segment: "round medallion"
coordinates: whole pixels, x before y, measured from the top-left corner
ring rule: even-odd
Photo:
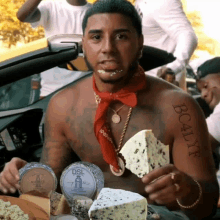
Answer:
[[[121,120],[120,116],[117,114],[113,114],[112,118],[112,122],[118,124]]]
[[[119,171],[115,170],[115,168],[111,165],[110,164],[110,169],[112,173],[116,176],[122,176],[124,174],[125,170],[125,164],[123,160],[121,159],[123,158],[118,157],[118,164],[120,168]]]
[[[78,195],[87,196],[85,197],[93,198],[95,194],[97,189],[97,185],[96,180],[93,174],[88,167],[82,164],[76,163],[77,164],[72,164],[64,170],[64,171],[61,176],[60,183],[61,189],[69,204],[71,204],[73,196]]]

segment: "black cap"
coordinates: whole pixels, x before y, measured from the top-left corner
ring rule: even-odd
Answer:
[[[198,67],[197,72],[198,79],[200,79],[208,75],[209,74],[220,73],[220,57],[215,57],[215,58],[208,60]]]

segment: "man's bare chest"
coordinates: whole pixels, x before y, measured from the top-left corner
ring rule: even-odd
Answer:
[[[96,106],[84,109],[79,112],[75,111],[73,115],[69,115],[67,118],[67,124],[65,134],[67,137],[70,145],[73,150],[79,157],[82,161],[86,161],[95,164],[100,167],[104,174],[105,178],[105,184],[106,186],[115,188],[116,186],[120,188],[124,188],[126,190],[137,191],[137,188],[140,194],[144,195],[144,188],[143,184],[139,178],[127,170],[125,176],[119,177],[115,177],[111,172],[108,164],[104,161],[100,145],[99,144],[94,132],[94,123],[96,112]],[[152,110],[144,108],[137,107],[132,110],[125,134],[123,138],[122,145],[130,138],[138,132],[145,129],[150,129],[154,132],[155,136],[163,142],[167,141],[163,134],[165,133],[166,128],[166,124],[163,120],[163,114],[158,111],[156,112]],[[129,106],[126,106],[118,113],[120,117],[120,123],[115,123],[112,121],[113,111],[109,109],[107,113],[107,122],[110,128],[115,145],[117,149],[128,117]],[[129,182],[133,184],[124,184]]]
[[[111,131],[112,138],[115,144],[116,149],[118,147],[120,140],[123,137],[122,145],[130,138],[138,132],[145,129],[149,129],[153,131],[154,135],[163,142],[170,142],[164,135],[166,132],[166,122],[162,113],[158,111],[154,111],[149,109],[137,107],[133,108],[128,122],[126,130],[125,129],[125,125],[128,118],[129,107],[125,106],[118,114],[120,117],[120,123],[113,123],[112,117],[115,113],[110,109],[108,110],[107,115],[107,119],[106,121]],[[65,135],[68,139],[74,151],[79,155],[81,159],[88,157],[87,154],[91,158],[93,157],[95,160],[102,157],[101,150],[98,142],[94,132],[94,124],[96,112],[96,105],[89,108],[85,108],[80,111],[74,112],[66,117],[66,122]]]

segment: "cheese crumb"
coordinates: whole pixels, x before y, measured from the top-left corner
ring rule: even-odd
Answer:
[[[18,205],[10,205],[12,204],[8,201],[9,202],[4,202],[1,198],[0,201],[0,219],[3,220],[29,220],[29,218],[28,214],[26,214],[22,211]]]

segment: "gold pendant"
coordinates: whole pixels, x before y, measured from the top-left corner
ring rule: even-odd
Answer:
[[[115,113],[116,114],[113,114],[112,118],[112,122],[116,124],[118,124],[121,120],[120,116],[119,115]]]
[[[123,158],[118,157],[118,162],[119,168],[118,172],[112,165],[110,165],[110,169],[112,173],[116,176],[122,176],[124,174],[125,170],[125,164],[123,160],[121,159]]]

